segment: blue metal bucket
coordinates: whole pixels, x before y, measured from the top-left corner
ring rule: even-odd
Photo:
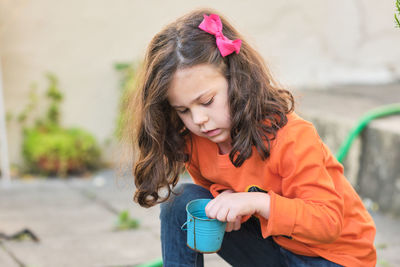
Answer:
[[[220,249],[225,231],[226,226],[226,222],[222,222],[215,219],[211,219],[207,217],[205,212],[205,208],[207,204],[212,199],[198,199],[190,202],[186,205],[187,216],[187,220],[183,226],[181,227],[183,230],[187,230],[187,245],[192,249],[199,252],[204,253],[215,253]],[[186,224],[187,229],[183,229]]]

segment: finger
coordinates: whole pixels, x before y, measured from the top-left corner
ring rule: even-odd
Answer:
[[[237,231],[238,230],[241,228],[241,216],[239,216],[235,222],[233,224],[233,230]]]
[[[232,223],[228,223],[227,222],[225,231],[227,232],[231,232],[233,230],[234,226]]]
[[[206,205],[205,209],[206,215],[210,218],[216,219],[216,217],[221,206],[221,204],[217,195],[217,197],[213,199]]]
[[[215,219],[218,211],[218,207],[215,204],[215,199],[212,200],[207,204],[205,208],[206,216],[210,218]]]
[[[216,199],[214,199],[209,202],[207,204],[205,208],[206,215],[208,215],[208,212],[209,214],[211,209],[212,211],[215,202],[214,200]]]
[[[227,217],[229,210],[227,208],[223,208],[223,207],[218,210],[216,215],[216,219],[220,221],[225,222],[227,221]]]
[[[237,217],[238,217],[236,212],[233,210],[229,210],[229,212],[226,217],[226,221],[234,223],[237,219]]]

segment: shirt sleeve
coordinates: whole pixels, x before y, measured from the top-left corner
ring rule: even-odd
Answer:
[[[285,132],[283,138],[277,145],[275,151],[271,151],[271,156],[276,163],[276,169],[282,180],[282,194],[278,194],[270,190],[270,216],[268,220],[261,218],[262,237],[283,235],[306,244],[312,244],[331,243],[339,237],[342,228],[344,208],[343,193],[340,179],[342,178],[342,166],[337,162],[338,168],[331,170],[325,166],[328,151],[326,151],[314,127],[310,124],[306,123],[289,128]]]

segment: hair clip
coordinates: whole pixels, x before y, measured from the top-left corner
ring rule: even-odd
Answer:
[[[216,43],[219,50],[222,56],[224,57],[234,52],[239,53],[242,41],[240,39],[232,40],[229,39],[223,35],[222,30],[223,26],[219,16],[215,14],[211,14],[208,16],[204,13],[204,19],[198,27],[202,30],[213,35],[215,35],[216,39]]]

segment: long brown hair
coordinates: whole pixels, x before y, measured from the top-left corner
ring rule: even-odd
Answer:
[[[255,146],[262,159],[269,158],[271,141],[275,138],[277,130],[287,123],[286,114],[292,111],[294,106],[292,94],[286,90],[279,88],[273,80],[268,69],[260,56],[224,18],[220,16],[223,26],[223,34],[231,40],[242,39],[242,44],[239,54],[234,53],[226,57],[222,57],[216,45],[215,37],[199,29],[199,25],[203,19],[203,14],[218,14],[214,10],[206,9],[198,9],[178,19],[167,26],[154,36],[148,47],[135,98],[131,103],[133,115],[131,127],[128,131],[137,155],[133,169],[135,180],[136,190],[134,198],[141,206],[149,207],[168,199],[178,181],[179,175],[184,171],[184,165],[190,158],[185,152],[185,140],[191,140],[185,137],[189,132],[167,100],[167,92],[174,74],[177,70],[194,66],[200,64],[210,64],[218,68],[228,81],[228,94],[231,117],[231,127],[232,149],[229,155],[232,164],[236,167],[240,167],[252,154],[252,146]],[[159,191],[164,188],[168,189],[166,196],[162,197]]]

